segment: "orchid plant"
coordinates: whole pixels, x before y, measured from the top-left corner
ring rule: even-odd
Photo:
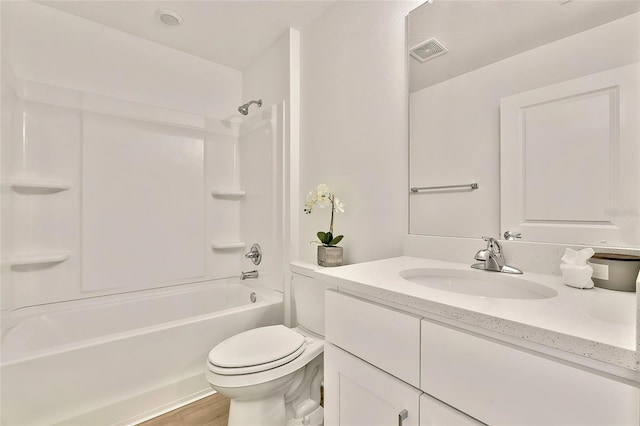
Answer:
[[[320,243],[325,246],[330,247],[336,246],[343,238],[343,235],[339,235],[334,237],[333,233],[334,225],[334,213],[337,212],[344,213],[344,205],[335,195],[331,189],[326,184],[320,184],[317,189],[308,193],[306,199],[304,211],[306,214],[310,214],[315,207],[325,208],[326,207],[331,206],[331,216],[329,230],[328,232],[318,232],[317,235]]]

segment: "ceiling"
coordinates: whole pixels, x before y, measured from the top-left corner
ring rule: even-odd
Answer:
[[[433,37],[439,40],[449,49],[448,53],[422,63],[412,58],[409,62],[410,72],[410,93],[415,91],[520,53],[640,11],[640,0],[517,0],[436,0],[431,4],[425,4],[412,11],[409,16],[408,47],[413,47]]]
[[[336,0],[311,1],[301,0],[293,1],[241,0],[229,1],[207,0],[194,1],[188,0],[168,1],[146,0],[113,1],[108,0],[58,1],[44,0],[40,3],[136,36],[204,58],[213,62],[237,69],[243,70],[257,58],[290,27],[300,30],[324,13],[330,7],[334,4]],[[176,12],[183,17],[183,23],[178,26],[168,26],[160,22],[156,14],[157,9],[168,9]]]

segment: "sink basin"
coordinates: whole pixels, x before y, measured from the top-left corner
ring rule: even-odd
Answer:
[[[434,289],[456,293],[485,297],[515,299],[545,299],[555,297],[558,293],[553,289],[544,285],[518,277],[511,276],[499,273],[472,270],[466,271],[462,270],[421,268],[402,271],[400,275],[407,280]]]

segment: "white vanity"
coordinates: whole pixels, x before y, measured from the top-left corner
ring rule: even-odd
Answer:
[[[465,264],[405,256],[315,272],[317,278],[337,288],[326,292],[325,407],[326,425],[474,425],[483,423],[493,425],[638,425],[640,402],[638,363],[636,347],[636,294],[597,289],[584,291],[565,287],[558,276],[528,273],[508,278],[503,287],[516,288],[515,293],[504,294],[501,285],[490,284],[505,279],[504,274],[473,270]],[[490,294],[482,295],[476,287],[484,286]]]
[[[640,5],[629,2],[535,2],[437,2],[426,2],[408,14],[407,23],[410,115],[409,124],[409,234],[402,252],[407,256],[319,271],[317,278],[337,287],[326,294],[325,406],[326,425],[454,425],[611,426],[640,424],[640,365],[637,341],[637,294],[600,289],[580,290],[563,285],[557,269],[565,248],[637,253],[640,246],[640,198],[638,100]],[[522,237],[520,242],[504,241],[510,268],[506,267],[496,240],[487,237],[488,249],[481,249],[480,235],[504,235],[505,240]],[[617,47],[614,54],[595,55],[589,47],[601,42]],[[437,53],[430,47],[433,41],[440,41],[452,54]],[[475,252],[476,266],[501,273],[471,269]]]

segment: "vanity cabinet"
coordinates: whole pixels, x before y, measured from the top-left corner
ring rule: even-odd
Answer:
[[[424,319],[421,325],[421,386],[422,390],[490,425],[567,425],[594,426],[617,425],[638,425],[638,388],[572,366],[458,329]]]
[[[327,291],[325,298],[326,313],[325,318],[325,334],[327,341],[325,348],[325,425],[362,426],[414,425],[419,426],[476,426],[481,424],[462,413],[425,394],[419,389],[420,373],[420,317],[412,315],[332,291]]]
[[[389,425],[451,426],[492,425],[543,425],[618,426],[639,424],[639,388],[574,366],[560,360],[528,351],[476,334],[342,293],[329,290],[326,294],[325,403],[325,422],[326,426]]]
[[[330,342],[419,389],[420,371],[420,317],[411,315],[339,293],[332,291],[327,291],[325,297],[325,335]]]
[[[425,393],[420,396],[420,426],[481,426],[481,423],[450,406],[432,397]]]
[[[419,412],[421,391],[350,354],[332,345],[325,345],[325,425],[362,426],[386,426],[390,425],[419,426]]]
[[[328,343],[325,348],[325,425],[362,426],[387,426],[391,425],[414,426],[480,426],[480,423],[455,409],[437,400],[408,384],[335,346]]]

